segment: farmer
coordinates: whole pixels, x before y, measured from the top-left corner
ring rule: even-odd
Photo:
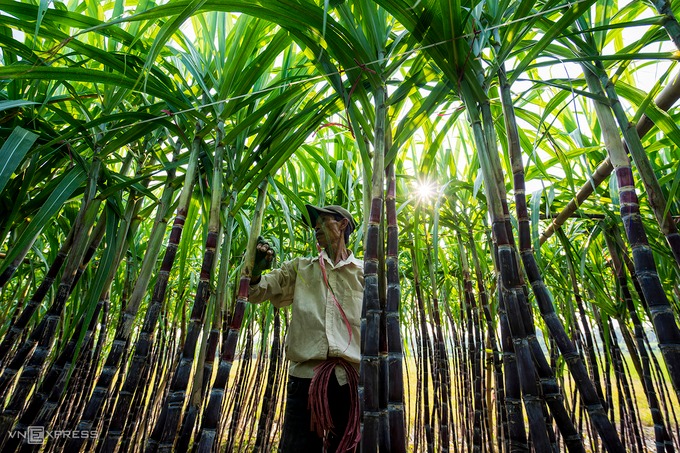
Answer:
[[[364,281],[362,261],[357,259],[347,247],[349,236],[357,226],[347,209],[334,205],[321,207],[306,205],[310,223],[304,218],[304,223],[314,227],[319,254],[312,258],[302,257],[283,263],[280,268],[263,275],[262,271],[271,267],[275,254],[267,242],[259,239],[248,299],[253,303],[268,300],[277,308],[292,305],[292,318],[287,332],[286,355],[290,363],[285,414],[279,452],[319,452],[326,448],[329,452],[353,450],[360,439],[358,389],[358,373],[360,358],[360,323]]]

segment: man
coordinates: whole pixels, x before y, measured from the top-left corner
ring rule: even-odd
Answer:
[[[274,258],[274,252],[265,241],[258,241],[257,250],[249,294],[250,302],[270,300],[276,308],[292,305],[292,316],[287,335],[286,355],[290,363],[285,414],[279,452],[310,452],[321,451],[325,448],[330,452],[353,450],[359,440],[358,374],[360,358],[360,324],[364,282],[363,262],[355,258],[347,248],[348,237],[357,226],[347,210],[337,205],[319,206],[306,205],[310,223],[303,221],[314,227],[319,255],[312,258],[297,258],[282,264],[280,268],[261,276],[262,270],[269,268]]]

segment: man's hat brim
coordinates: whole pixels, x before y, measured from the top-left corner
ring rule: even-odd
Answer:
[[[338,215],[348,220],[348,226],[350,234],[356,227],[356,223],[349,212],[344,208],[337,205],[329,205],[322,207],[307,204],[305,205],[309,219],[309,224],[307,218],[303,216],[303,222],[313,228],[316,224],[317,218],[321,215],[325,214],[334,216]]]

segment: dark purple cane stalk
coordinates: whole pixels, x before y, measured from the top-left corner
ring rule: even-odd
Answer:
[[[0,376],[0,393],[4,399],[7,395],[8,387],[13,383],[19,371],[30,360],[33,353],[37,350],[42,354],[45,350],[50,348],[65,304],[72,291],[80,271],[80,275],[89,261],[101,240],[101,236],[92,238],[90,246],[87,252],[76,253],[69,256],[69,261],[66,266],[54,301],[41,321],[30,334],[27,340],[23,342]],[[75,235],[81,242],[85,243],[85,228],[81,228],[82,235]],[[99,203],[94,203],[87,209],[91,212],[98,208]],[[83,258],[80,266],[75,262],[78,257]],[[47,356],[43,355],[38,361],[43,360]],[[103,229],[94,231],[103,233]]]
[[[644,451],[641,432],[642,428],[637,411],[636,405],[633,401],[633,395],[631,389],[631,384],[627,367],[624,363],[623,353],[619,345],[619,341],[615,333],[614,320],[608,316],[608,326],[610,350],[613,357],[613,366],[616,379],[619,412],[618,417],[622,426],[621,432],[628,433],[630,444],[636,446],[635,450],[640,452]],[[624,329],[617,329],[621,331]]]
[[[649,160],[647,153],[642,144],[640,137],[629,120],[618,97],[614,84],[608,76],[600,62],[596,66],[597,73],[608,97],[613,112],[625,139],[625,145],[631,156],[646,190],[648,203],[655,216],[660,227],[661,233],[665,236],[679,269],[680,269],[680,235],[672,217],[672,212],[667,211],[667,201]]]
[[[71,363],[74,359],[79,347],[78,335],[74,335],[66,345],[53,364],[13,428],[15,431],[20,430],[24,430],[34,422],[46,403],[53,389],[66,379]],[[86,331],[81,342],[81,344],[86,346],[92,338],[103,303],[99,302],[96,307]],[[19,438],[12,438],[3,446],[10,451],[14,451],[19,442]],[[82,317],[73,332],[80,333],[83,328],[84,317]]]
[[[503,365],[501,362],[501,356],[502,352],[498,345],[498,341],[496,337],[496,331],[491,310],[489,297],[484,284],[484,280],[473,234],[470,232],[468,236],[468,247],[471,252],[472,260],[474,267],[480,301],[487,327],[488,340],[491,347],[492,361],[494,372],[496,395],[496,420],[497,426],[496,433],[496,440],[501,451],[503,450],[503,446],[507,447],[508,431],[508,419],[507,412],[503,406],[506,394],[505,387],[505,379],[503,373]]]
[[[258,186],[258,195],[245,257],[240,279],[237,299],[228,331],[224,335],[217,375],[210,391],[208,403],[204,410],[202,424],[198,436],[198,453],[208,453],[212,451],[216,439],[223,408],[223,402],[226,388],[229,381],[229,377],[235,356],[239,333],[242,325],[248,298],[249,287],[254,263],[257,240],[260,233],[264,212],[267,187],[267,180],[263,179],[262,183]]]
[[[139,302],[133,301],[132,306],[128,306],[122,317],[123,322],[119,324],[110,350],[94,389],[90,395],[86,406],[78,424],[78,431],[89,431],[97,422],[97,417],[111,392],[111,386],[119,370],[119,365],[125,353],[134,318]],[[104,287],[109,287],[124,253],[128,231],[136,227],[138,223],[133,221],[141,207],[142,199],[136,199],[136,190],[130,193],[129,202],[124,221],[118,230],[118,240],[116,256]],[[166,209],[174,190],[169,189],[171,183],[167,183],[159,208],[160,212]],[[127,310],[134,310],[131,316]],[[169,171],[170,175],[174,175],[174,171]]]
[[[276,400],[276,386],[275,388],[276,376],[281,362],[280,345],[280,316],[279,309],[273,308],[274,314],[273,339],[269,359],[269,363],[264,393],[262,399],[262,408],[258,424],[254,448],[254,452],[263,452],[268,450],[269,444],[268,440],[273,420],[275,416]]]
[[[612,268],[618,283],[629,314],[632,322],[635,341],[635,347],[629,347],[629,351],[634,358],[639,357],[634,363],[640,363],[636,367],[641,378],[646,397],[654,424],[655,438],[658,453],[662,453],[667,450],[672,450],[672,445],[658,399],[651,373],[650,359],[646,344],[645,331],[637,312],[629,288],[625,268],[619,254],[625,253],[612,238],[613,233],[619,235],[617,230],[612,229],[610,234],[604,235],[612,261]]]
[[[385,88],[382,86],[375,90],[375,110],[374,153],[372,191],[372,198],[365,244],[364,267],[364,279],[365,283],[361,325],[361,337],[362,349],[359,388],[362,410],[362,430],[361,451],[365,453],[377,452],[379,443],[379,389],[380,377],[379,369],[380,331],[381,319],[379,269],[380,229],[384,206],[384,162],[386,122]]]
[[[483,410],[482,389],[481,346],[481,331],[478,318],[473,315],[473,310],[477,311],[476,300],[473,291],[473,285],[466,253],[459,234],[457,240],[460,257],[464,291],[464,312],[467,320],[466,361],[470,365],[473,381],[472,385],[465,385],[464,388],[468,391],[472,390],[473,396],[472,401],[472,408],[465,411],[468,415],[472,412],[472,440],[468,439],[468,444],[471,444],[473,452],[481,452],[482,446]],[[470,398],[465,398],[466,404]],[[468,373],[462,373],[465,377]]]
[[[432,292],[431,296],[432,306],[430,313],[430,321],[434,326],[433,369],[434,413],[438,415],[439,449],[444,453],[448,452],[451,443],[456,444],[455,438],[456,434],[452,427],[452,420],[450,408],[451,392],[449,356],[442,328],[442,315],[439,303],[439,296],[437,291],[435,270],[436,252],[428,251],[435,258],[429,260],[429,271],[432,284]]]
[[[243,444],[246,430],[241,430],[241,436],[237,436],[239,425],[244,407],[244,402],[246,398],[246,389],[248,385],[248,376],[253,365],[252,354],[253,346],[252,323],[248,327],[250,335],[246,335],[242,359],[238,368],[238,372],[232,389],[234,397],[229,401],[231,410],[229,412],[231,420],[227,429],[225,429],[228,441],[225,450],[228,451],[233,451],[236,445]]]
[[[515,249],[511,241],[503,202],[505,190],[498,154],[494,151],[496,144],[493,119],[491,118],[488,101],[476,99],[470,87],[465,83],[461,90],[474,135],[487,195],[488,210],[491,218],[493,237],[497,247],[495,255],[500,299],[499,314],[505,310],[516,356],[523,401],[526,412],[533,445],[538,451],[547,451],[552,448],[544,420],[543,401],[536,379],[536,371],[530,347],[530,336],[522,319],[521,303],[523,304],[524,291]]]
[[[567,205],[553,220],[550,226],[541,234],[540,243],[542,244],[574,214],[578,208],[596,189],[602,182],[608,178],[614,168],[609,155],[596,169],[593,173],[592,178],[581,187],[574,197]],[[664,111],[668,111],[680,97],[680,74],[678,74],[671,83],[667,85],[657,97],[654,102],[658,108]],[[645,136],[652,128],[655,124],[644,114],[636,125],[636,132],[640,138]]]
[[[507,312],[504,305],[501,305],[503,296],[498,289],[499,308],[498,312],[500,328],[500,341],[503,354],[502,356],[505,397],[501,404],[505,405],[505,411],[507,419],[507,434],[504,438],[505,442],[503,446],[510,452],[528,451],[528,445],[522,410],[521,390],[517,359],[514,348],[510,331]]]
[[[396,180],[394,172],[394,162],[388,165],[386,172],[387,185],[386,200],[387,234],[386,272],[387,276],[387,302],[385,311],[387,328],[388,358],[388,374],[387,378],[388,390],[388,410],[390,441],[390,451],[397,453],[406,452],[405,414],[404,407],[403,356],[399,314],[400,296],[399,269],[398,264],[398,232],[396,206]]]
[[[187,167],[185,179],[165,254],[163,259],[142,328],[138,337],[132,358],[114,410],[112,415],[111,424],[105,440],[105,451],[117,451],[121,433],[130,410],[135,392],[142,392],[144,386],[142,378],[145,374],[146,364],[153,347],[153,334],[157,327],[157,321],[165,299],[169,276],[179,244],[193,190],[198,156],[200,150],[201,138],[197,135],[201,129],[197,129]]]
[[[423,426],[425,437],[425,448],[427,452],[434,452],[434,439],[430,405],[430,388],[429,383],[433,368],[433,357],[432,348],[425,311],[425,306],[419,274],[419,267],[415,252],[412,248],[411,252],[413,275],[413,282],[417,308],[418,328],[415,330],[420,333],[418,341],[418,356],[421,361],[420,366],[417,366],[419,382],[418,388],[422,390],[422,411],[419,403],[417,412],[422,414],[422,424],[418,423],[415,426]]]
[[[51,288],[65,261],[72,244],[74,229],[72,227],[69,233],[40,284],[29,301],[23,309],[17,320],[9,328],[0,346],[0,364],[4,363],[15,341],[22,333],[28,324],[35,311]]]
[[[72,363],[79,348],[79,337],[74,335],[64,348],[46,375],[30,402],[13,428],[16,431],[24,431],[29,426],[45,426],[39,419],[40,414],[50,406],[56,408],[57,404],[54,399],[61,396]],[[97,305],[81,342],[80,353],[85,350],[93,339],[93,335],[103,303],[101,300]],[[8,451],[16,451],[21,440],[17,437],[9,439],[4,448]],[[79,322],[74,331],[78,333],[83,329],[84,316]]]
[[[214,259],[219,239],[219,233],[222,193],[224,145],[221,141],[222,137],[221,127],[218,127],[217,144],[214,155],[211,202],[205,250],[200,275],[186,336],[182,350],[180,362],[173,375],[168,394],[165,399],[162,412],[156,424],[156,428],[145,446],[148,451],[173,451],[181,420],[185,402],[191,377],[195,353],[205,321],[206,306],[209,300],[210,284],[214,268]],[[155,436],[161,427],[160,438]]]
[[[131,227],[139,224],[131,220],[136,217],[142,204],[142,199],[137,197],[137,193],[134,189],[130,194],[126,210],[122,220],[118,226],[115,239],[112,246],[109,250],[110,260],[102,259],[98,270],[104,278],[104,282],[102,286],[102,293],[99,298],[99,303],[104,305],[104,314],[101,325],[106,326],[106,315],[109,302],[109,292],[111,284],[116,276],[116,272],[127,248],[127,243],[126,239]],[[97,385],[94,389],[90,401],[98,399],[103,400],[107,393],[108,387],[103,392],[100,383],[108,379],[112,380],[117,370],[117,364],[114,368],[105,366],[97,380]],[[85,418],[94,414],[100,408],[92,409],[91,407],[85,410]],[[88,431],[91,426],[83,427],[79,424],[78,431]],[[39,350],[37,348],[30,362],[33,362]],[[115,355],[116,346],[115,342],[112,351]],[[102,263],[106,263],[106,267],[102,269]],[[92,254],[96,248],[91,246]],[[82,392],[87,395],[90,392]]]
[[[619,133],[611,110],[609,106],[595,100],[594,103],[597,115],[600,122],[606,147],[614,168],[619,194],[620,214],[632,252],[637,277],[646,300],[659,343],[676,394],[680,399],[680,332],[675,315],[660,280],[650,245],[643,225],[631,167],[627,154],[619,139]],[[587,84],[591,91],[598,96],[604,95],[603,89],[597,76],[587,66],[582,65]]]
[[[9,329],[0,347],[0,365],[6,364],[9,360],[9,352],[15,340],[23,331],[28,324],[35,310],[40,304],[51,287],[64,262],[66,266],[61,278],[57,293],[57,297],[52,307],[57,315],[61,314],[61,309],[58,304],[64,304],[83,271],[96,250],[91,247],[87,249],[87,237],[94,222],[101,201],[94,198],[101,162],[97,156],[100,149],[97,146],[88,175],[87,184],[79,212],[74,220],[70,231],[47,274],[25,308],[16,324]],[[12,362],[17,362],[20,367],[23,363],[19,358],[26,360],[34,345],[23,344],[17,353],[21,356],[12,358]],[[103,215],[91,236],[101,238],[104,232],[105,223]],[[4,379],[0,376],[0,383]]]
[[[34,242],[37,236],[32,239],[34,240],[29,242],[19,254],[8,266],[0,275],[0,289],[2,289],[5,285],[11,278],[20,265],[26,258],[26,256],[32,247]],[[1,257],[4,258],[4,255]]]
[[[511,99],[510,89],[502,66],[499,71],[499,77],[503,107],[513,172],[515,199],[519,233],[519,251],[530,283],[533,289],[543,319],[561,351],[574,378],[581,396],[585,403],[592,420],[608,451],[617,451],[621,446],[616,430],[604,412],[594,386],[587,373],[585,366],[555,313],[551,295],[544,283],[531,246],[529,219],[525,194],[524,170],[522,160],[518,131]],[[571,434],[565,434],[565,441],[570,441],[571,448],[578,449],[581,443],[569,425],[567,416],[563,425]],[[545,365],[541,367],[547,372]]]
[[[27,340],[23,342],[0,375],[0,393],[4,399],[9,386],[14,382],[15,377],[36,349],[41,353],[50,346],[65,304],[74,287],[79,275],[92,257],[101,238],[94,235],[90,242],[90,248],[87,250],[87,239],[101,201],[94,198],[101,162],[97,156],[100,148],[96,148],[93,160],[88,177],[87,185],[80,210],[74,222],[73,243],[74,250],[69,254],[64,271],[54,301],[39,324],[31,333]],[[103,236],[103,220],[100,229]],[[37,357],[36,361],[41,361],[41,357]],[[38,350],[38,342],[42,343]],[[48,285],[45,290],[49,289]]]

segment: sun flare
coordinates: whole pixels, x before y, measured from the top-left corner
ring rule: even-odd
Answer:
[[[432,199],[436,194],[436,187],[434,183],[430,181],[417,181],[414,187],[416,195],[420,201],[426,201]]]

